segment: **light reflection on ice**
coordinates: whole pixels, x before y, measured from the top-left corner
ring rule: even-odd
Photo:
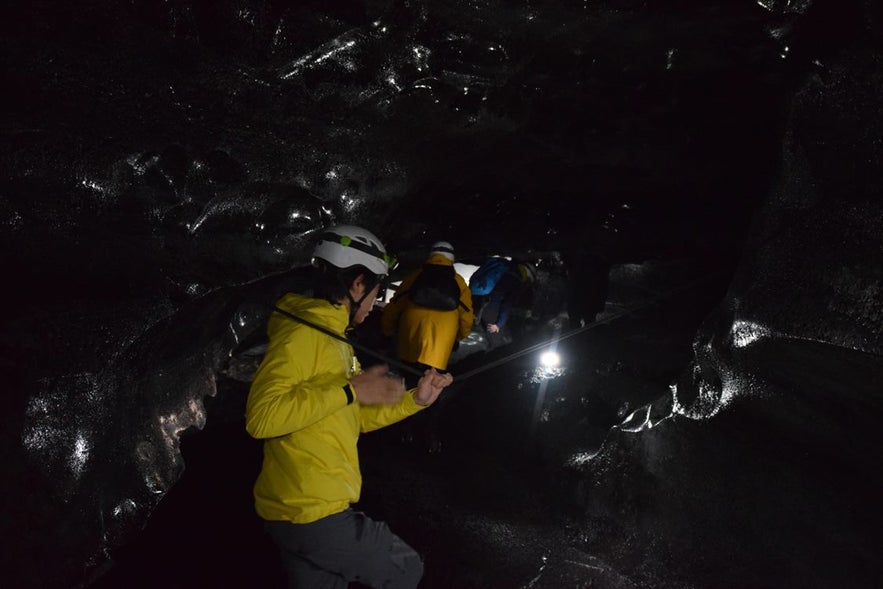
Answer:
[[[561,364],[561,360],[559,355],[553,348],[542,353],[538,360],[538,364],[531,374],[530,381],[535,384],[562,376],[565,372],[565,368]]]
[[[566,463],[567,466],[572,467],[580,466],[586,464],[597,456],[600,450],[597,450],[593,452],[577,452],[570,456]]]
[[[189,399],[187,408],[175,413],[165,416],[158,416],[160,430],[163,435],[166,447],[176,447],[179,439],[179,434],[183,431],[193,426],[201,429],[205,426],[206,417],[202,402],[196,399]]]
[[[792,13],[803,14],[814,4],[813,0],[756,0],[756,3],[763,8],[771,12]]]
[[[53,438],[57,434],[56,430],[47,426],[35,426],[28,429],[23,433],[22,440],[23,447],[35,452],[43,450],[47,448]]]
[[[133,499],[129,498],[124,499],[114,507],[112,512],[114,517],[117,518],[133,513],[137,510],[137,505]]]
[[[653,424],[650,417],[651,406],[648,404],[632,412],[623,422],[619,427],[621,430],[634,433],[652,428]]]
[[[530,379],[532,383],[538,383],[542,381],[553,379],[562,376],[565,372],[565,368],[560,366],[548,366],[542,365],[535,368]]]
[[[76,478],[79,479],[83,472],[90,455],[91,445],[82,431],[78,431],[74,444],[73,451],[70,458],[69,465],[70,469]]]
[[[647,404],[637,409],[627,416],[625,420],[616,428],[620,430],[631,433],[636,433],[648,430],[671,418],[671,412],[660,417],[657,413],[654,419],[653,410],[653,404]]]
[[[86,178],[82,178],[80,182],[81,186],[92,190],[98,192],[104,192],[104,188],[101,184],[94,180]]]
[[[356,45],[356,40],[349,40],[342,43],[338,38],[321,47],[316,53],[312,53],[299,59],[291,66],[289,71],[280,77],[283,79],[289,79],[298,75],[306,66],[318,65],[326,61],[335,57]],[[381,30],[385,32],[385,27]]]
[[[743,348],[761,339],[770,335],[770,330],[762,325],[749,321],[737,320],[733,322],[730,332],[734,347],[739,348]]]
[[[738,387],[734,385],[732,379],[724,378],[719,387],[710,385],[703,380],[698,382],[698,396],[689,406],[685,406],[679,402],[676,386],[674,387],[672,413],[684,416],[693,420],[702,420],[712,418],[731,403],[738,393]]]

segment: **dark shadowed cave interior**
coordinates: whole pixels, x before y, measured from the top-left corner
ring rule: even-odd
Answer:
[[[431,242],[449,239],[466,268],[497,254],[532,261],[539,273],[534,302],[508,345],[488,351],[479,337],[463,343],[451,368],[456,384],[426,413],[359,439],[364,483],[358,508],[386,522],[425,557],[423,588],[866,588],[883,586],[883,478],[879,424],[883,413],[883,215],[879,186],[883,153],[881,8],[868,0],[744,0],[723,2],[419,1],[317,2],[150,0],[10,3],[3,24],[2,268],[8,287],[0,343],[9,392],[3,418],[2,587],[282,587],[286,580],[253,507],[252,487],[261,463],[261,445],[244,431],[244,406],[273,303],[285,292],[302,290],[317,231],[347,222],[371,228],[400,259],[399,274],[421,265]],[[551,347],[562,357],[558,369],[541,369],[536,357]],[[377,324],[369,320],[356,334],[370,348]]]

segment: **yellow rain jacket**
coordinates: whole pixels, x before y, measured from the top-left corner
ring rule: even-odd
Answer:
[[[251,385],[246,408],[246,429],[251,436],[264,440],[262,468],[254,487],[255,509],[264,520],[309,523],[344,510],[359,500],[362,481],[356,444],[361,433],[379,429],[416,413],[424,408],[413,401],[413,389],[395,406],[375,405],[361,406],[357,398],[349,404],[345,387],[352,376],[360,372],[361,368],[350,345],[278,313],[272,313],[268,323],[268,348]],[[342,336],[348,324],[349,317],[345,306],[295,294],[287,294],[277,303],[281,309]]]
[[[460,290],[460,306],[455,310],[445,311],[421,307],[413,303],[407,294],[420,272],[420,268],[407,275],[402,281],[395,296],[384,308],[381,319],[381,330],[386,335],[395,337],[397,354],[400,359],[406,362],[417,362],[446,371],[454,343],[467,337],[472,329],[474,317],[472,306],[471,292],[464,278],[460,274],[455,274]],[[453,262],[441,254],[433,254],[426,263],[451,266]]]

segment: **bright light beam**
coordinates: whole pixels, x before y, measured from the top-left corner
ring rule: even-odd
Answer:
[[[554,351],[549,350],[543,353],[540,357],[540,362],[542,367],[546,369],[553,369],[560,365],[560,356]]]
[[[556,378],[564,374],[564,369],[561,365],[561,359],[558,353],[553,349],[548,349],[540,355],[538,365],[534,370],[532,380],[534,382],[541,382],[550,379]]]

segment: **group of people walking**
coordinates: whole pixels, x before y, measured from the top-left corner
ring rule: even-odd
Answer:
[[[381,328],[384,335],[394,339],[394,352],[400,360],[422,369],[429,367],[442,371],[446,371],[452,353],[461,341],[477,328],[488,341],[488,348],[492,349],[511,342],[510,318],[518,314],[525,315],[530,309],[536,270],[530,263],[516,261],[503,257],[491,257],[475,270],[468,281],[454,269],[455,255],[453,246],[447,240],[433,243],[425,264],[405,276],[391,301],[382,309]],[[444,279],[450,282],[448,298],[423,296],[421,289],[444,290]],[[432,305],[433,299],[444,303]]]

